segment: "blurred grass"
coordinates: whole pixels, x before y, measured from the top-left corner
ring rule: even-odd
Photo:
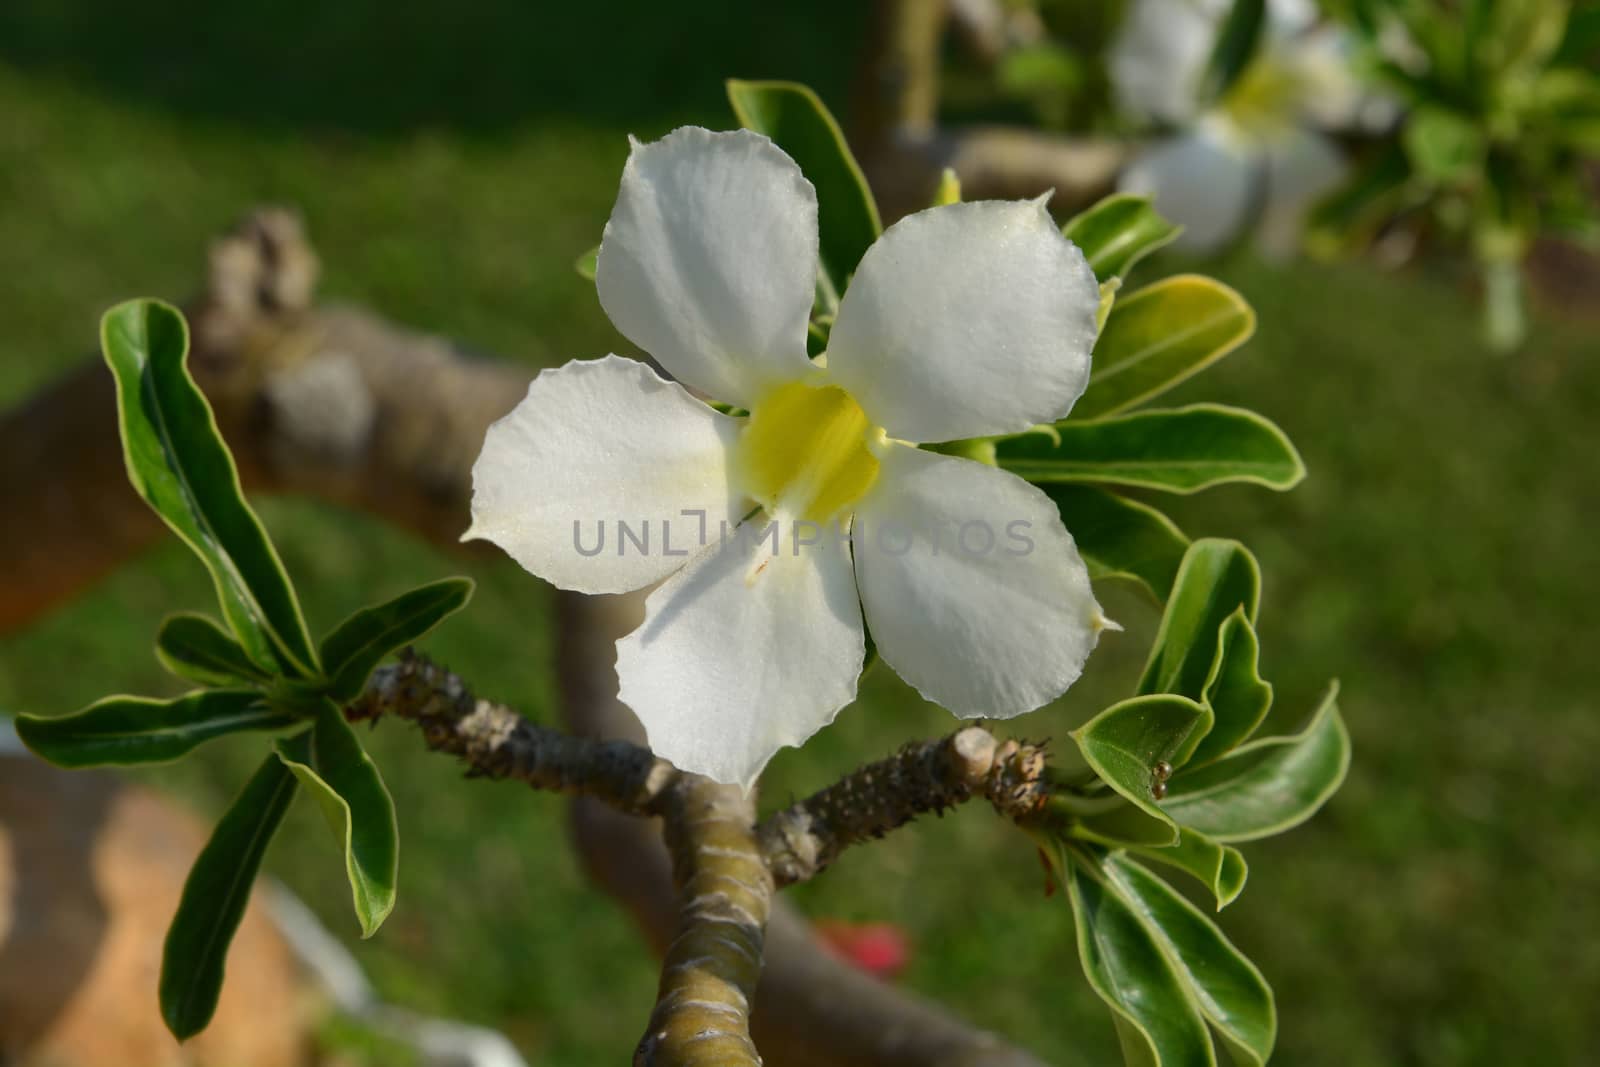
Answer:
[[[1592,798],[1600,673],[1593,650],[1600,512],[1600,347],[1593,331],[1542,323],[1525,353],[1499,361],[1482,352],[1468,295],[1445,280],[1352,267],[1268,267],[1242,256],[1214,267],[1258,307],[1258,340],[1172,397],[1244,403],[1277,418],[1303,449],[1312,479],[1288,496],[1234,488],[1165,503],[1191,534],[1242,535],[1264,564],[1263,666],[1279,688],[1279,728],[1291,728],[1330,676],[1340,675],[1357,757],[1349,784],[1321,818],[1286,838],[1251,846],[1252,882],[1222,922],[1276,984],[1282,1013],[1281,1062],[1291,1065],[1577,1063],[1591,1055],[1591,1010],[1600,993],[1600,808]],[[0,239],[1,405],[10,405],[90,352],[99,311],[125,295],[185,296],[200,280],[206,241],[253,203],[274,199],[302,207],[327,270],[322,293],[538,366],[621,346],[570,262],[595,241],[614,194],[628,131],[650,138],[685,120],[726,126],[721,76],[799,76],[842,106],[860,26],[852,4],[806,5],[526,5],[465,0],[424,19],[372,4],[275,6],[272,18],[195,0],[136,9],[78,1],[13,0],[0,10]],[[393,726],[373,738],[401,810],[404,850],[401,906],[377,940],[359,944],[332,844],[303,809],[269,863],[348,939],[386,994],[409,1006],[502,1026],[541,1065],[621,1061],[654,990],[653,967],[621,913],[587,889],[566,844],[562,804],[512,787],[472,782]],[[1078,973],[1068,914],[1024,840],[975,807],[858,850],[793,897],[814,914],[901,922],[917,945],[906,982],[1060,1063],[1116,1063],[1111,1025]],[[427,646],[494,696],[551,719],[551,635],[543,587],[511,564],[451,559],[373,521],[302,501],[274,500],[262,507],[318,627],[407,584],[462,570],[480,579],[479,600]],[[67,710],[111,690],[171,692],[147,647],[159,616],[210,600],[200,569],[172,543],[0,646],[0,709]],[[866,679],[861,701],[803,751],[782,754],[769,777],[768,806],[951,721],[880,669]],[[1106,604],[1129,632],[1108,638],[1079,687],[1016,729],[1055,738],[1133,680],[1156,619],[1138,597],[1109,589]],[[150,779],[208,810],[227,802],[259,752],[232,742]]]

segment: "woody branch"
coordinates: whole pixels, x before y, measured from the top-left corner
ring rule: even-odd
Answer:
[[[678,771],[636,743],[579,738],[533,723],[503,704],[478,698],[461,678],[408,649],[396,664],[380,668],[345,713],[354,722],[394,717],[416,724],[429,748],[462,758],[473,776],[520,781],[536,789],[592,797],[627,815],[661,817],[679,903],[676,932],[665,953],[657,1002],[635,1056],[635,1067],[672,1067],[711,1063],[756,1067],[761,1061],[750,1034],[750,1010],[761,972],[765,929],[774,889],[813,877],[850,845],[878,838],[920,815],[942,812],[975,797],[986,797],[1000,813],[1020,821],[1037,812],[1046,798],[1045,755],[1040,746],[1001,741],[975,725],[944,738],[907,745],[891,757],[869,765],[756,825],[752,798],[740,789]]]

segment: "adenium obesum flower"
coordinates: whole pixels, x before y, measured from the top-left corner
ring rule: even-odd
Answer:
[[[1017,477],[974,460],[924,451],[915,445],[1020,431],[1063,416],[1087,384],[1099,296],[1094,274],[1037,201],[960,203],[914,214],[888,229],[865,254],[839,306],[825,355],[807,357],[808,323],[820,270],[816,192],[787,154],[760,134],[683,128],[652,144],[634,143],[597,260],[597,292],[614,325],[677,379],[669,382],[645,364],[613,355],[541,372],[518,407],[491,428],[474,469],[473,522],[467,536],[491,539],[531,572],[564,589],[611,594],[663,583],[648,596],[644,623],[617,644],[621,699],[640,717],[654,751],[684,769],[748,787],[779,747],[801,744],[854,699],[869,627],[884,660],[926,697],[960,716],[1013,717],[1059,696],[1078,676],[1104,622],[1081,560],[1049,497]],[[686,386],[749,414],[726,414],[697,399]]]
[[[1284,256],[1295,249],[1306,209],[1341,180],[1346,164],[1324,130],[1381,124],[1393,114],[1391,105],[1366,93],[1354,75],[1351,39],[1338,27],[1321,23],[1314,0],[1268,0],[1260,49],[1231,88],[1209,108],[1199,103],[1203,80],[1232,0],[1133,0],[1111,50],[1109,68],[1116,94],[1124,109],[1176,131],[1138,155],[1119,180],[1120,189],[1152,196],[1159,211],[1186,227],[1177,244],[1204,253],[1229,241],[1259,210],[1261,246],[1267,252]]]

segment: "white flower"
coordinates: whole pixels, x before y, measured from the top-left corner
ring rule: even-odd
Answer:
[[[613,323],[684,385],[617,355],[541,372],[518,407],[490,429],[475,468],[471,536],[492,539],[527,569],[564,589],[614,594],[666,580],[648,596],[645,622],[617,644],[621,698],[641,718],[653,749],[683,769],[748,786],[779,747],[801,744],[853,700],[865,656],[863,614],[884,660],[929,699],[964,717],[1013,717],[1058,697],[1078,676],[1104,622],[1077,551],[1048,496],[1010,473],[913,445],[1019,431],[1063,416],[1087,384],[1099,290],[1081,252],[1061,235],[1040,202],[976,202],[929,209],[891,226],[863,257],[838,310],[825,359],[809,360],[805,342],[819,269],[816,192],[790,158],[762,135],[683,128],[652,144],[634,144],[597,261],[597,292]],[[738,418],[701,403],[683,385],[751,413]]]
[[[1382,124],[1393,115],[1389,105],[1366,94],[1353,75],[1350,38],[1335,26],[1320,25],[1313,0],[1269,0],[1261,49],[1223,98],[1206,111],[1198,103],[1203,79],[1231,0],[1133,0],[1111,51],[1110,72],[1119,100],[1127,110],[1180,131],[1141,153],[1120,177],[1120,189],[1152,196],[1160,212],[1186,227],[1178,246],[1202,252],[1215,250],[1238,232],[1258,209],[1260,213],[1259,239],[1264,251],[1281,256],[1294,251],[1306,209],[1341,180],[1346,165],[1323,129]]]

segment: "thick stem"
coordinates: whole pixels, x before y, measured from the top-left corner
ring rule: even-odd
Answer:
[[[762,969],[765,930],[774,887],[753,833],[754,801],[740,787],[719,785],[698,776],[680,775],[666,794],[663,813],[665,840],[672,857],[673,878],[680,904],[677,932],[664,957],[656,1006],[634,1057],[635,1067],[687,1067],[716,1064],[720,1067],[759,1067],[762,1061],[749,1032],[750,1011]]]
[[[509,707],[476,697],[459,677],[407,649],[397,664],[376,670],[362,694],[345,709],[354,722],[391,716],[417,724],[430,748],[463,758],[476,776],[521,781],[537,789],[589,796],[629,815],[661,816],[679,907],[677,934],[665,952],[657,1001],[634,1058],[636,1067],[691,1067],[703,1064],[757,1067],[761,1062],[749,1032],[750,1008],[761,972],[764,932],[774,887],[753,832],[753,801],[743,790],[682,773],[632,742],[575,737],[531,723]]]

